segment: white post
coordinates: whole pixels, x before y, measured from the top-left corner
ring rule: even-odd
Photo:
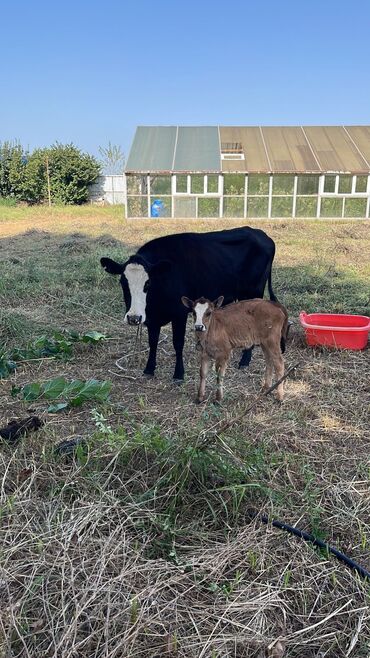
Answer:
[[[295,218],[296,216],[296,209],[297,191],[298,181],[298,177],[296,174],[294,177],[293,200],[293,204],[292,213],[292,217]]]
[[[268,209],[268,218],[271,218],[272,200],[272,193],[273,181],[273,177],[270,173],[269,178],[269,190]]]

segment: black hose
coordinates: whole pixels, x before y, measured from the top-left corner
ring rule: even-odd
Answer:
[[[289,525],[283,522],[277,520],[273,520],[270,522],[267,516],[254,513],[254,518],[259,518],[263,523],[267,524],[271,523],[272,526],[286,531],[312,544],[317,547],[321,548],[334,555],[338,559],[357,572],[362,578],[370,580],[370,572],[342,553],[327,543],[300,529]]]

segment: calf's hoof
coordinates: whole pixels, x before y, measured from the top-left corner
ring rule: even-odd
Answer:
[[[155,377],[154,376],[154,370],[148,370],[147,368],[143,371],[143,375],[144,375],[149,378]]]
[[[206,399],[197,397],[195,400],[196,404],[198,404],[199,405],[204,403],[206,401],[204,400]]]
[[[179,378],[174,376],[173,379],[173,383],[178,386],[182,385],[184,382],[184,378]]]

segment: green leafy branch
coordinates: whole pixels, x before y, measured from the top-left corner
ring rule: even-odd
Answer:
[[[20,394],[25,401],[33,401],[43,399],[52,401],[61,400],[55,404],[50,405],[47,409],[48,412],[57,412],[70,407],[77,407],[82,405],[85,401],[94,400],[102,403],[108,399],[112,384],[109,380],[101,381],[93,379],[87,380],[73,380],[69,382],[63,377],[59,377],[45,382],[33,382],[22,387],[13,387],[12,392],[13,397]]]
[[[16,368],[18,362],[46,358],[67,358],[72,355],[73,345],[77,343],[94,344],[108,339],[106,335],[96,331],[90,331],[82,334],[76,331],[64,331],[62,332],[54,332],[51,337],[43,335],[33,342],[28,344],[25,348],[15,348],[7,355],[4,351],[0,356],[0,379],[8,377]]]

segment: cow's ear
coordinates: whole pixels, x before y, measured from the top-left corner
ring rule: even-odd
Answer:
[[[162,260],[150,265],[149,274],[150,276],[154,274],[154,275],[158,275],[163,274],[169,272],[170,268],[171,268],[172,264],[169,260]]]
[[[103,257],[100,260],[101,266],[110,274],[115,275],[122,274],[124,270],[125,266],[125,264],[121,264],[109,258]]]
[[[219,296],[213,303],[213,304],[215,308],[219,308],[221,307],[224,300],[224,296]]]
[[[181,300],[184,306],[190,309],[192,309],[194,304],[193,301],[186,297],[187,296],[183,296],[182,295]]]

